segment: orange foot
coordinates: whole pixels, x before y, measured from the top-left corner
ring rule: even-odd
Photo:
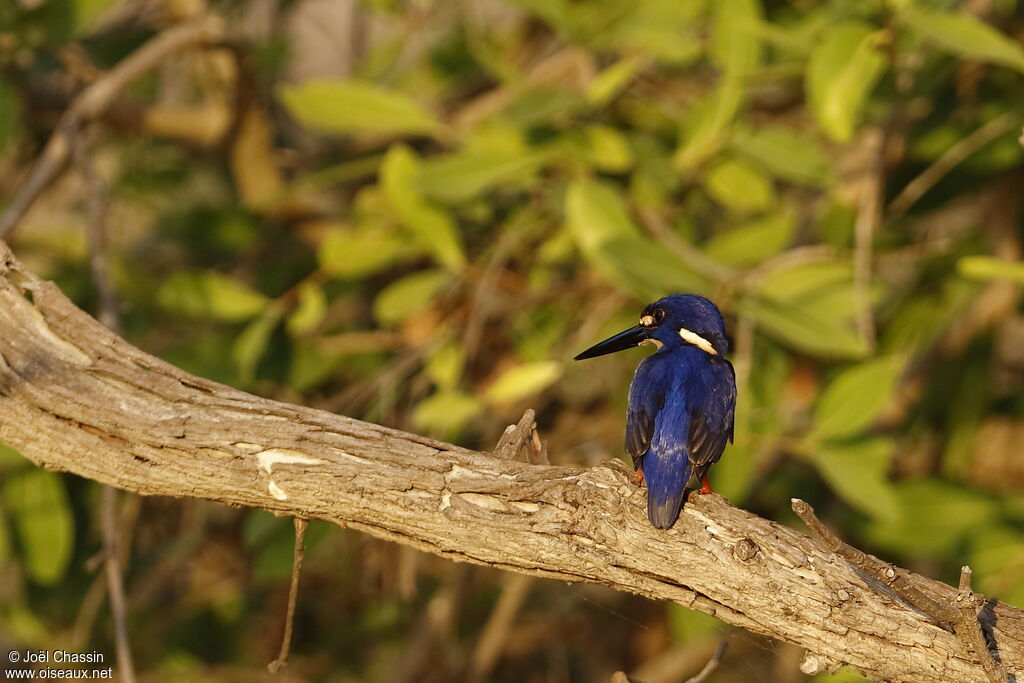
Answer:
[[[706,494],[713,493],[713,491],[708,480],[706,476],[702,480],[702,484],[703,484],[701,489],[697,492],[701,494]]]
[[[644,477],[642,469],[638,468],[635,472],[635,480],[638,486],[644,484]]]

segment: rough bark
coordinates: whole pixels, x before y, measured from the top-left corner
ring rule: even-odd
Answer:
[[[692,497],[674,529],[657,531],[646,520],[643,490],[633,484],[628,469],[616,461],[589,468],[532,465],[506,460],[346,417],[260,398],[186,373],[131,346],[75,307],[56,287],[29,273],[0,241],[0,439],[36,463],[146,495],[188,496],[328,521],[449,558],[571,582],[586,581],[656,599],[673,600],[733,624],[808,648],[805,671],[820,670],[846,663],[877,679],[905,681],[986,681],[986,673],[956,639],[806,535],[733,507],[716,495]],[[982,611],[982,622],[1012,674],[1024,667],[1024,612],[991,600]],[[956,588],[911,574],[909,580],[936,600],[955,601]]]

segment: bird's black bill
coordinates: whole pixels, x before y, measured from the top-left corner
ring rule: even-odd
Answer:
[[[649,338],[649,330],[642,326],[638,325],[611,337],[593,346],[576,356],[574,360],[580,360],[592,358],[616,352],[637,346]]]

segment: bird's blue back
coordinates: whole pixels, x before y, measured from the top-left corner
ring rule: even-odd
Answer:
[[[689,345],[661,349],[643,360],[638,367],[630,387],[626,435],[626,449],[634,458],[636,466],[642,469],[648,488],[648,514],[653,526],[660,528],[670,528],[677,518],[685,498],[687,482],[693,474],[701,478],[711,464],[718,460],[732,435],[736,395],[734,373],[728,361]]]

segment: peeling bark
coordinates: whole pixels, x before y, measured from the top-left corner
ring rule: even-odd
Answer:
[[[632,483],[629,468],[615,460],[590,468],[533,465],[507,460],[346,417],[260,398],[186,373],[131,346],[75,307],[57,288],[28,272],[0,241],[0,440],[43,467],[70,472],[144,495],[186,496],[328,521],[449,558],[571,582],[586,581],[656,599],[673,600],[733,624],[805,647],[811,653],[803,664],[810,673],[848,663],[874,679],[898,681],[987,681],[985,671],[951,634],[817,542],[792,529],[733,507],[717,495],[692,496],[674,529],[659,532],[647,523],[643,491]],[[1024,612],[990,600],[980,618],[1012,675],[1024,675]],[[957,589],[910,573],[907,579],[932,598],[953,604]]]

